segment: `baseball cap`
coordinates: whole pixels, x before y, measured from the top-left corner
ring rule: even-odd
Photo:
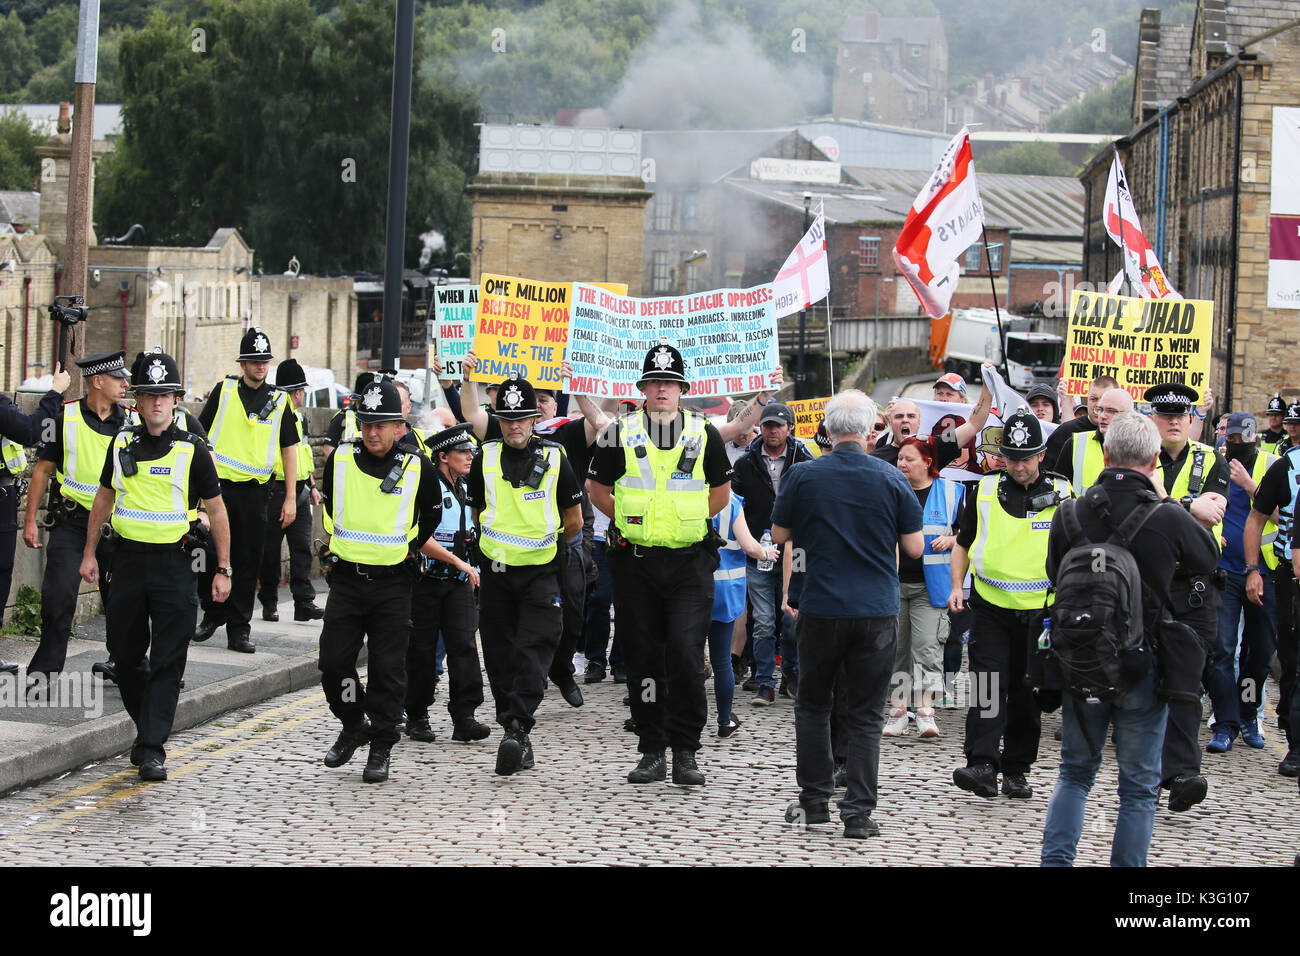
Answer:
[[[936,380],[932,385],[932,389],[941,385],[944,385],[954,390],[960,392],[964,397],[967,393],[967,386],[963,378],[958,374],[954,372],[950,372],[943,375]]]
[[[787,405],[777,402],[769,402],[764,408],[759,420],[760,425],[767,422],[780,422],[793,427],[795,423],[793,412]]]
[[[1249,443],[1255,440],[1257,432],[1257,424],[1254,416],[1246,412],[1234,412],[1229,415],[1226,427],[1225,436],[1240,435],[1243,441]]]

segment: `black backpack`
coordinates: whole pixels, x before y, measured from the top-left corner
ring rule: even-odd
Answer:
[[[1152,648],[1144,629],[1143,590],[1139,569],[1128,547],[1158,505],[1154,494],[1141,501],[1104,542],[1089,541],[1076,514],[1077,500],[1064,501],[1057,509],[1070,550],[1062,558],[1055,577],[1055,602],[1052,609],[1051,650],[1060,666],[1065,688],[1084,701],[1111,702],[1145,675],[1152,662]],[[1109,518],[1110,502],[1104,489],[1094,485],[1084,496],[1093,512],[1105,522]]]

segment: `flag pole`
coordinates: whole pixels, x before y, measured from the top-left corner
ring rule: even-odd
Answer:
[[[826,298],[827,317],[826,344],[829,362],[830,384],[830,392],[833,396],[836,392],[836,384],[834,376],[833,349],[833,342],[831,329],[832,323],[832,316],[829,292]]]
[[[1121,272],[1123,277],[1120,288],[1122,294],[1123,288],[1126,282],[1129,286],[1129,291],[1132,295],[1132,285],[1127,272],[1127,254],[1124,236],[1124,223],[1122,199],[1120,193],[1120,161],[1116,147],[1112,146],[1113,152],[1113,166],[1115,173],[1117,216],[1119,223],[1119,236],[1121,248]]]
[[[1001,357],[1002,373],[1005,380],[1010,381],[1006,352],[1006,338],[1003,329],[993,273],[990,262],[989,277],[998,332]],[[981,230],[987,261],[989,245],[986,227],[982,221]]]

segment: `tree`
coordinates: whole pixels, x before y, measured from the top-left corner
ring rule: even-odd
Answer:
[[[11,91],[23,86],[40,65],[35,46],[17,12],[11,10],[0,22],[0,91]]]
[[[1131,73],[1118,80],[1110,87],[1099,87],[1088,92],[1081,101],[1063,109],[1048,118],[1047,129],[1052,132],[1119,134],[1128,132],[1131,127],[1131,116],[1134,82],[1134,78]]]
[[[383,262],[393,38],[392,10],[386,0],[345,0],[333,17],[319,17],[309,0],[213,0],[206,15],[195,20],[155,13],[143,30],[124,39],[120,55],[125,128],[117,149],[99,167],[96,217],[111,233],[139,220],[155,243],[202,244],[221,226],[238,226],[268,271],[278,272],[296,255],[305,271],[321,274],[377,268]],[[447,259],[468,245],[468,213],[463,200],[465,182],[476,157],[476,104],[439,75],[418,71],[413,85],[406,262],[415,266],[421,249],[420,234],[434,228],[448,238]],[[199,52],[193,29],[203,29],[204,49]],[[423,38],[417,30],[417,64]]]
[[[976,165],[979,173],[1006,173],[1026,175],[1075,176],[1078,170],[1074,164],[1062,157],[1054,145],[1043,142],[1024,142],[978,158]]]
[[[39,172],[39,159],[35,151],[44,138],[24,114],[13,108],[0,110],[0,190],[34,190]]]

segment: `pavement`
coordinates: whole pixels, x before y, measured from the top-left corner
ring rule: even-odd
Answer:
[[[92,664],[106,660],[104,616],[100,615],[76,625],[69,649],[62,694],[54,703],[65,706],[31,706],[23,691],[25,676],[0,675],[0,793],[34,783],[129,749],[135,736],[134,725],[124,709],[116,686],[91,673]],[[321,621],[293,623],[293,600],[286,586],[279,593],[280,623],[262,622],[260,604],[255,611],[251,629],[256,652],[250,655],[227,650],[224,628],[206,642],[190,645],[185,675],[186,687],[180,692],[175,729],[180,732],[236,708],[318,684],[317,654]],[[0,636],[0,658],[25,665],[37,648],[37,637]],[[320,593],[317,603],[323,607],[325,595]]]
[[[1029,776],[1033,798],[981,800],[952,786],[951,770],[964,763],[961,753],[963,710],[939,710],[940,739],[924,742],[914,735],[882,741],[877,839],[845,840],[838,821],[805,827],[784,822],[785,805],[796,796],[792,701],[757,708],[740,692],[734,709],[744,724],[732,738],[717,738],[711,682],[708,686],[710,716],[698,760],[708,782],[702,788],[626,784],[624,777],[637,761],[634,737],[623,730],[625,686],[608,681],[583,687],[587,704],[574,710],[552,688],[543,700],[533,734],[537,768],[505,779],[492,773],[500,728],[485,742],[451,743],[444,684],[430,714],[439,740],[427,745],[404,739],[394,750],[390,782],[373,786],[361,782],[364,748],[344,768],[326,769],[320,760],[339,730],[316,685],[243,705],[171,738],[166,783],[142,783],[122,752],[0,798],[0,853],[8,863],[27,865],[467,864],[744,865],[872,864],[1037,866],[1045,811],[1058,766],[1057,715],[1045,715],[1039,761]],[[1159,808],[1150,855],[1151,866],[1290,865],[1300,842],[1296,782],[1275,774],[1282,749],[1269,704],[1267,748],[1204,758],[1211,789],[1205,803],[1186,814]],[[1118,807],[1116,768],[1109,745],[1086,815],[1078,863],[1104,867]],[[477,716],[490,721],[490,699]]]

